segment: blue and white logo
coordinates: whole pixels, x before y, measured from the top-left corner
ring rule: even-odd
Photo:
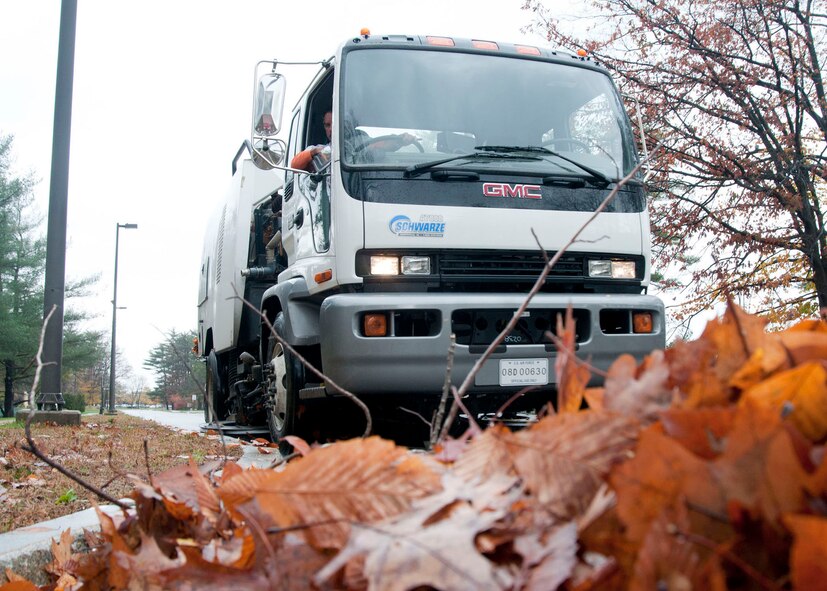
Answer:
[[[436,237],[443,237],[446,225],[441,215],[421,215],[419,221],[413,221],[408,217],[404,215],[399,215],[394,217],[390,220],[389,227],[390,231],[399,236]]]

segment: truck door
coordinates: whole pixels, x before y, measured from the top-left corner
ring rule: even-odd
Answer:
[[[330,247],[330,174],[315,175],[287,172],[283,213],[283,238],[289,262],[327,252]],[[330,145],[323,123],[325,114],[332,111],[333,70],[329,70],[314,90],[309,94],[307,102],[294,116],[287,155],[291,158],[307,146]],[[317,158],[316,166],[323,167],[331,160],[328,148],[326,158]]]

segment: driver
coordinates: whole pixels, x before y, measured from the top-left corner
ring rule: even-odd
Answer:
[[[328,142],[327,144],[310,146],[295,155],[291,162],[291,168],[302,170],[310,171],[314,169],[314,158],[318,157],[326,161],[329,157],[330,152],[329,148],[332,132],[332,111],[325,111],[323,118],[323,123]],[[366,149],[371,150],[378,150],[390,152],[398,150],[405,146],[413,144],[418,141],[417,137],[408,133],[403,133],[392,137],[386,138],[369,144]]]
[[[329,158],[329,148],[332,132],[332,111],[325,111],[323,118],[323,123],[328,142],[327,144],[310,146],[295,155],[291,162],[291,168],[302,170],[311,171],[313,167],[313,158],[317,156],[325,158],[325,152]]]

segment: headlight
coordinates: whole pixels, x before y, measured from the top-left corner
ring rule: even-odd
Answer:
[[[375,255],[370,256],[370,271],[371,275],[381,275],[390,276],[399,274],[399,260],[397,256]]]
[[[634,261],[596,260],[589,260],[589,277],[602,277],[618,279],[634,279],[636,276],[636,267]]]
[[[589,260],[589,277],[611,277],[611,261],[605,260]]]
[[[430,275],[431,271],[430,264],[430,257],[424,256],[403,256],[401,260],[402,275]]]

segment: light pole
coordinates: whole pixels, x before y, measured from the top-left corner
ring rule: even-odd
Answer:
[[[112,303],[112,321],[111,344],[110,373],[109,396],[109,403],[108,414],[115,414],[115,388],[116,366],[116,331],[117,305],[118,258],[119,232],[120,228],[129,229],[137,229],[137,224],[124,224],[116,223],[116,235],[113,296]]]

